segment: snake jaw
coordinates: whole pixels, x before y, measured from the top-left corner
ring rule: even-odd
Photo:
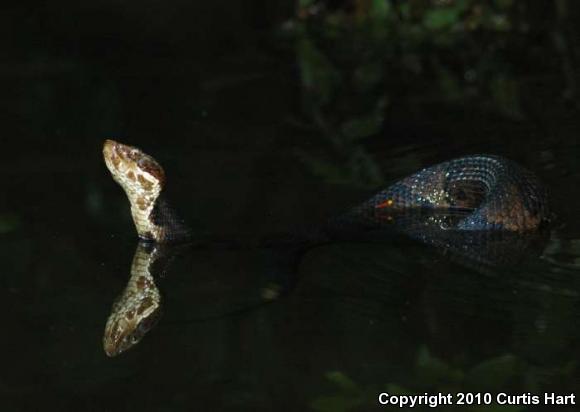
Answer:
[[[155,224],[151,218],[151,214],[165,183],[165,174],[163,169],[155,159],[135,147],[122,144],[113,140],[105,140],[103,147],[103,155],[106,165],[115,181],[123,188],[130,202],[132,215],[139,237],[146,240],[159,240],[164,238],[164,231],[162,227]]]

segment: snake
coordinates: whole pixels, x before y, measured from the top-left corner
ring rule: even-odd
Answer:
[[[397,181],[360,204],[317,227],[297,235],[303,250],[314,245],[368,233],[383,232],[390,227],[422,242],[467,258],[472,263],[494,265],[502,259],[513,259],[528,248],[530,237],[551,223],[554,217],[549,204],[549,196],[545,187],[533,173],[511,160],[495,155],[468,155],[427,167]],[[176,213],[166,195],[166,173],[157,160],[136,147],[108,139],[103,146],[104,161],[111,175],[124,191],[129,201],[132,219],[140,241],[132,265],[130,278],[126,288],[114,304],[105,328],[104,347],[108,356],[115,356],[135,345],[154,324],[159,317],[161,298],[155,282],[152,267],[163,256],[166,245],[188,242],[195,238],[195,233]]]
[[[103,346],[106,354],[112,357],[124,352],[138,343],[148,331],[152,329],[158,321],[161,315],[161,294],[155,282],[155,263],[163,254],[162,249],[149,242],[139,242],[132,262],[129,280],[124,290],[115,301],[105,327]]]

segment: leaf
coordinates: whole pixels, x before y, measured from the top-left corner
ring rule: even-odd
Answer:
[[[340,388],[345,391],[355,392],[359,392],[359,388],[356,383],[343,373],[339,371],[333,371],[326,373],[326,378],[335,384]]]
[[[377,133],[380,131],[383,121],[382,116],[378,116],[374,114],[362,116],[353,118],[344,122],[341,127],[343,133],[349,140],[353,140],[368,137]]]
[[[15,214],[2,214],[0,217],[0,234],[6,234],[13,231],[17,229],[20,224],[20,218]]]
[[[389,0],[372,0],[370,7],[370,13],[373,19],[380,20],[386,20],[390,14],[391,10],[391,6]]]
[[[509,354],[500,357],[487,360],[474,367],[466,376],[466,384],[470,389],[486,391],[498,391],[504,388],[507,383],[516,376],[518,362],[515,356]]]
[[[295,152],[302,162],[304,162],[314,175],[331,183],[340,184],[349,184],[364,187],[376,187],[384,183],[380,169],[373,158],[363,149],[357,146],[349,148],[348,160],[348,164],[342,164],[320,157],[314,156],[304,151]]]
[[[460,10],[457,8],[446,7],[446,8],[433,9],[426,12],[423,21],[424,26],[429,29],[434,30],[440,30],[449,27],[453,25],[458,21],[460,14]]]
[[[377,101],[371,113],[352,118],[344,122],[341,127],[342,131],[342,134],[350,140],[365,138],[378,133],[381,129],[383,124],[385,108],[387,102],[386,98],[382,98]]]
[[[297,155],[303,163],[304,162],[314,175],[327,181],[333,183],[343,183],[349,180],[348,172],[336,164],[328,160],[318,157],[312,155],[303,151],[298,151]]]
[[[451,5],[442,7],[437,7],[429,9],[425,14],[423,20],[423,25],[427,28],[433,30],[439,30],[448,28],[458,23],[463,12],[466,11],[470,4],[470,1],[466,0],[455,0]]]
[[[301,76],[301,80],[304,87],[308,92],[312,93],[318,97],[318,104],[324,104],[329,102],[334,91],[339,82],[340,77],[338,72],[325,55],[317,49],[313,42],[305,37],[303,37],[297,41],[297,53]]]
[[[298,7],[301,8],[307,8],[313,6],[315,2],[315,0],[299,0],[298,3]]]
[[[351,150],[349,161],[350,174],[355,183],[361,186],[377,187],[385,183],[380,168],[372,156],[362,147],[356,147]]]
[[[419,350],[416,362],[416,372],[419,378],[424,384],[434,386],[435,388],[439,388],[447,383],[454,383],[460,381],[463,377],[463,373],[459,370],[453,368],[443,361],[432,356],[429,352],[427,347],[423,346]]]

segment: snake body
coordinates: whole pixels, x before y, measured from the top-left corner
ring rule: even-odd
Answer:
[[[498,231],[523,232],[535,230],[551,219],[547,192],[538,179],[530,172],[512,161],[498,156],[482,155],[472,155],[441,163],[421,170],[400,180],[362,204],[354,208],[336,221],[357,220],[366,224],[379,226],[401,216],[421,212],[444,214],[448,217],[440,229],[453,229],[459,231]],[[135,226],[140,239],[158,242],[184,241],[191,237],[191,232],[164,199],[165,172],[156,160],[137,148],[108,140],[104,144],[103,153],[105,162],[115,181],[120,184],[128,197]]]
[[[395,183],[352,211],[349,215],[367,216],[371,223],[378,223],[384,219],[383,214],[396,213],[423,212],[453,216],[442,229],[453,229],[459,231],[486,231],[497,230],[515,232],[524,232],[534,230],[550,219],[547,191],[532,173],[512,161],[498,156],[482,155],[472,155],[444,162],[421,170]]]
[[[392,226],[413,238],[464,257],[477,264],[494,264],[506,258],[511,259],[527,249],[530,235],[551,219],[547,192],[538,179],[529,171],[509,160],[498,156],[474,155],[459,158],[428,167],[398,181],[361,204],[304,237],[301,246],[294,249],[304,251],[304,246],[331,241],[337,232],[347,231],[383,230],[384,226]],[[165,172],[156,160],[137,148],[107,139],[103,148],[104,161],[115,181],[123,188],[130,202],[132,216],[140,242],[132,267],[130,280],[123,293],[114,305],[105,330],[104,344],[106,353],[113,356],[133,346],[152,326],[159,315],[161,298],[152,275],[151,266],[160,259],[159,247],[166,243],[188,241],[193,233],[177,216],[164,197]]]

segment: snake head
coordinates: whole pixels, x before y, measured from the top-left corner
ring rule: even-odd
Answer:
[[[105,353],[110,357],[116,356],[129,349],[139,343],[146,333],[153,328],[159,319],[161,314],[160,305],[152,299],[147,298],[137,301],[133,305],[122,298],[115,304],[112,312],[106,324],[103,342]]]
[[[123,188],[131,205],[131,212],[139,237],[143,239],[161,239],[163,230],[153,222],[151,216],[156,203],[165,183],[165,174],[163,169],[155,159],[137,148],[111,140],[105,140],[103,147],[103,155],[106,165],[115,181]]]
[[[114,303],[106,324],[103,340],[104,349],[107,355],[111,357],[118,355],[136,345],[156,324],[162,312],[162,301],[160,292],[155,282],[155,277],[162,273],[172,255],[168,255],[167,249],[159,245],[155,245],[148,242],[139,242],[134,255],[129,280],[124,290]]]
[[[104,142],[103,149],[103,154],[105,162],[114,179],[122,186],[125,191],[136,185],[144,186],[144,191],[151,185],[157,184],[163,186],[165,179],[165,174],[163,169],[154,158],[144,153],[141,149],[127,145],[109,139]]]

